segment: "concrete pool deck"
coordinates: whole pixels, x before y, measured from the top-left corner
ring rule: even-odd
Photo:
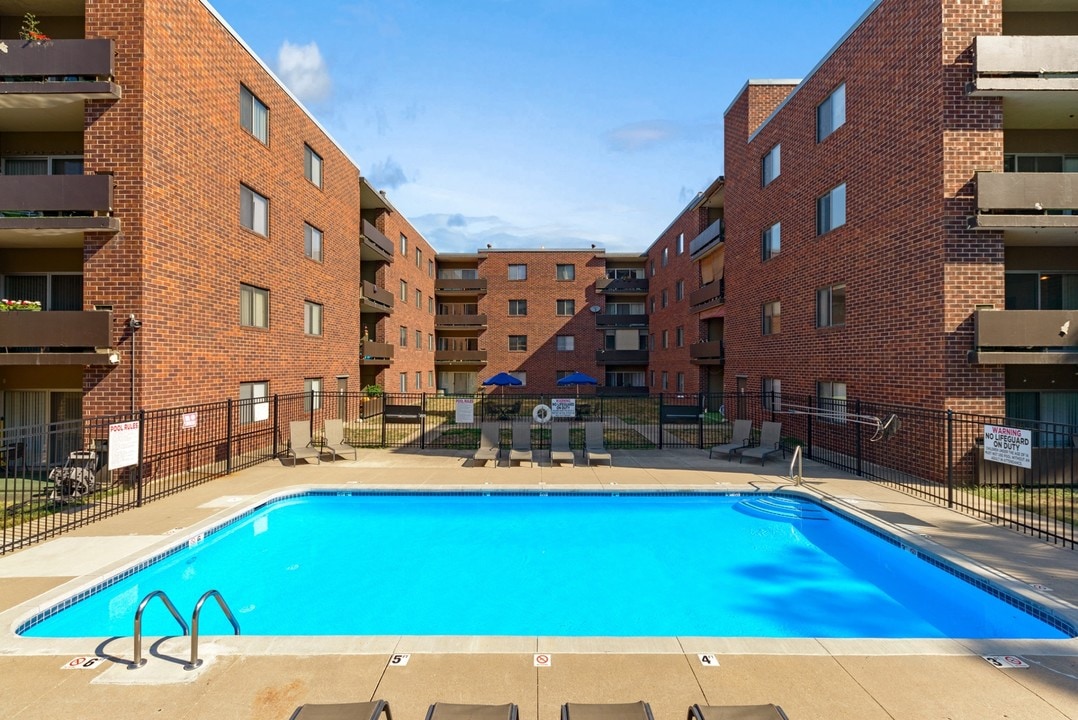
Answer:
[[[397,720],[423,717],[430,702],[518,703],[522,720],[556,720],[560,703],[650,701],[657,720],[682,720],[689,705],[779,703],[793,720],[861,718],[1078,720],[1078,640],[1054,641],[849,640],[720,638],[300,638],[204,637],[199,641],[203,667],[190,673],[181,669],[189,654],[189,638],[145,638],[146,667],[134,672],[125,668],[133,653],[131,637],[102,640],[32,640],[12,637],[11,623],[63,587],[72,587],[248,504],[254,497],[301,486],[416,489],[485,488],[767,490],[789,485],[781,460],[761,467],[708,459],[706,450],[614,451],[616,467],[545,467],[479,468],[469,467],[463,453],[399,450],[363,450],[359,460],[290,467],[268,462],[0,558],[0,698],[6,717],[213,718],[286,718],[302,703],[387,699]],[[847,512],[875,520],[931,552],[996,569],[1015,590],[1057,605],[1073,623],[1078,617],[1078,554],[920,501],[916,498],[807,461],[804,489]],[[980,655],[1019,654],[1029,668],[998,669]],[[86,670],[61,670],[76,655],[110,658]],[[550,654],[550,667],[535,667],[535,653]],[[717,665],[704,665],[697,654],[716,654]],[[407,592],[407,588],[372,587],[371,592]],[[400,653],[411,654],[406,665],[390,663]],[[1052,589],[1041,593],[1030,588],[1037,583]]]

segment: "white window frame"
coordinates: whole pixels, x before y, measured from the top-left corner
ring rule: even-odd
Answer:
[[[508,264],[507,279],[510,281],[527,281],[527,264]]]
[[[777,378],[765,378],[762,378],[762,405],[766,410],[777,411],[781,410],[781,380]]]
[[[306,179],[320,189],[323,187],[323,158],[308,145],[304,144],[304,170]]]
[[[827,381],[817,381],[817,406],[823,413],[822,421],[837,424],[846,424],[847,406],[847,388],[845,382]]]
[[[241,83],[240,96],[240,122],[242,127],[251,135],[268,147],[269,108],[248,88]]]
[[[818,144],[824,140],[846,123],[846,84],[841,84],[817,107],[816,119]]]
[[[241,182],[240,195],[240,222],[243,227],[268,238],[269,209],[270,203],[269,199]]]
[[[817,199],[817,236],[821,236],[846,224],[847,190],[846,183],[841,183]]]
[[[407,372],[399,372],[399,393],[408,393],[408,376]]]
[[[304,253],[306,257],[320,263],[323,262],[324,235],[321,230],[308,223],[304,223]]]
[[[322,405],[322,398],[323,378],[304,378],[304,406],[306,412],[321,409]]]
[[[510,299],[508,302],[507,314],[511,317],[516,317],[527,316],[527,299]]]
[[[558,335],[556,338],[556,350],[567,352],[575,351],[575,336],[571,335]]]
[[[508,352],[527,352],[527,335],[508,335]],[[520,339],[523,339],[522,347],[513,348],[514,342],[516,342],[520,346]]]
[[[400,347],[405,348],[408,346],[408,330],[407,326],[401,325],[399,329],[399,343]]]
[[[558,299],[556,302],[556,316],[563,317],[571,317],[575,315],[575,299]],[[568,312],[563,311],[563,306],[568,303]]]
[[[846,305],[846,286],[843,282],[826,287],[817,289],[816,296],[816,328],[838,327],[845,325]],[[841,297],[841,317],[836,319],[836,296]]]
[[[270,290],[242,283],[240,283],[240,326],[247,327],[269,328],[270,319]]]
[[[781,222],[777,222],[772,225],[763,231],[761,238],[761,259],[765,261],[772,258],[781,252]]]
[[[408,253],[408,240],[407,236],[401,233],[399,243],[400,241],[400,255],[407,257]]]
[[[575,281],[575,264],[557,264],[556,269],[556,281]]]
[[[771,301],[763,304],[761,320],[762,320],[761,330],[763,335],[778,335],[781,331],[781,301]]]
[[[685,245],[685,237],[683,232],[678,235],[676,247],[676,251],[679,255],[684,253]]]
[[[239,390],[239,398],[240,402],[239,411],[239,420],[240,424],[248,424],[254,422],[254,405],[256,405],[258,400],[264,400],[268,398],[268,381],[257,381],[251,382],[240,383]]]
[[[777,178],[781,175],[781,144],[777,144],[763,156],[761,163],[761,179],[762,187],[766,187]]]
[[[304,303],[304,334],[312,336],[322,336],[323,332],[323,317],[324,309],[322,304],[305,300]]]

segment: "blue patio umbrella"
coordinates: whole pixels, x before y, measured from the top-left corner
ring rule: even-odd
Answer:
[[[482,385],[487,386],[496,386],[500,387],[511,386],[518,386],[523,384],[521,380],[518,379],[506,372],[501,372],[483,382]]]
[[[557,386],[576,386],[577,392],[579,396],[579,385],[598,385],[598,380],[582,372],[574,372],[556,381]]]

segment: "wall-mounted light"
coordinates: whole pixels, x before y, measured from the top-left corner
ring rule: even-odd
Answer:
[[[109,362],[114,365],[118,364],[120,361],[120,355],[116,352],[111,352],[108,356]]]

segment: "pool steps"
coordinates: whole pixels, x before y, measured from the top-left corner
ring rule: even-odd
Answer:
[[[826,512],[815,503],[805,503],[795,499],[769,495],[770,496],[754,497],[739,501],[735,506],[736,510],[748,515],[764,519],[779,520],[816,520],[825,521],[829,519]]]

